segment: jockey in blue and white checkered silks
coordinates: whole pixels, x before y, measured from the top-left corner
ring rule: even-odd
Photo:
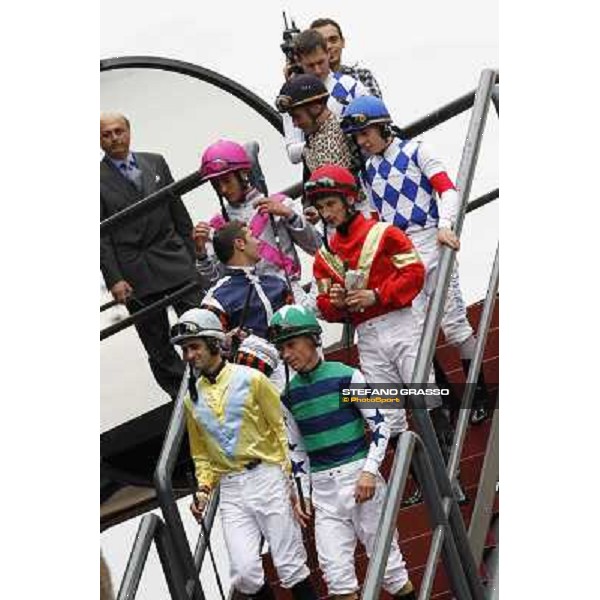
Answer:
[[[413,302],[413,309],[419,322],[419,336],[424,325],[428,304],[435,287],[440,246],[445,245],[459,251],[460,242],[453,230],[458,213],[458,193],[444,165],[424,142],[419,140],[399,138],[391,125],[392,119],[383,101],[378,98],[366,97],[353,100],[344,111],[342,126],[345,133],[354,135],[356,142],[367,156],[362,179],[373,207],[382,221],[393,223],[409,236],[426,268],[426,281],[422,292]],[[473,357],[476,343],[473,330],[467,318],[466,307],[460,288],[457,263],[455,263],[450,280],[442,324],[442,328],[447,341],[458,347],[466,373]],[[486,400],[485,382],[479,378],[476,404]]]

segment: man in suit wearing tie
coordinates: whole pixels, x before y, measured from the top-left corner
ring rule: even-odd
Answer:
[[[192,238],[193,224],[180,197],[175,197],[107,235],[102,236],[100,241],[101,269],[107,287],[117,301],[125,305],[130,313],[134,313],[198,278],[195,266],[195,246]],[[165,158],[158,154],[130,151],[130,123],[122,114],[102,114],[100,121],[100,143],[105,155],[100,164],[100,195],[101,221],[174,182]],[[135,327],[148,355],[150,367],[157,382],[172,398],[176,397],[184,370],[184,364],[170,343],[170,331],[166,308],[136,322]],[[196,291],[178,300],[172,304],[178,315],[200,305],[201,295]]]

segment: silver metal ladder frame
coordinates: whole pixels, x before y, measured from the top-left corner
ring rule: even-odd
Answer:
[[[454,594],[458,600],[484,600],[484,589],[479,576],[479,564],[475,559],[460,510],[454,498],[452,487],[466,433],[475,384],[480,368],[498,286],[498,255],[497,251],[480,324],[475,358],[471,364],[450,460],[447,470],[423,396],[412,396],[414,424],[426,451],[435,479],[433,487],[424,465],[428,463],[420,457],[420,443],[402,442],[403,438],[414,439],[415,434],[409,432],[402,435],[396,451],[378,531],[363,589],[362,598],[368,600],[379,598],[383,575],[396,525],[405,482],[411,460],[415,460],[415,466],[423,488],[425,502],[434,523],[432,543],[419,595],[419,600],[427,600],[430,595],[440,552]],[[460,208],[454,232],[459,238],[461,232],[490,102],[493,101],[498,111],[497,71],[488,69],[482,72],[476,94],[457,179],[457,187]],[[455,255],[452,249],[444,246],[440,252],[437,283],[429,305],[413,376],[413,385],[426,384],[431,367]],[[438,500],[438,493],[442,499],[441,512]]]
[[[152,540],[156,542],[162,566],[172,599],[180,600],[205,600],[199,577],[207,545],[207,541],[201,530],[193,556],[191,551],[176,502],[172,484],[173,472],[185,430],[185,417],[184,398],[188,390],[189,367],[186,367],[156,469],[154,478],[158,501],[165,521],[153,514],[144,516],[140,524],[124,576],[119,591],[117,600],[131,600],[135,597],[141,574],[146,563]],[[219,500],[218,488],[212,495],[206,510],[204,519],[207,533],[211,532]]]

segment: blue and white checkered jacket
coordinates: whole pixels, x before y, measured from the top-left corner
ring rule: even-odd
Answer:
[[[437,158],[433,157],[425,145],[417,140],[404,140],[394,138],[383,154],[370,156],[367,160],[364,178],[365,187],[369,193],[371,202],[383,221],[392,223],[409,233],[438,226],[439,215],[437,194],[430,181],[431,177],[446,170],[445,166]]]

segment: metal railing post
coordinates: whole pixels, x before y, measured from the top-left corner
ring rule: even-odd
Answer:
[[[479,324],[476,347],[467,379],[467,383],[461,404],[461,408],[453,442],[452,450],[447,467],[448,476],[451,481],[456,477],[469,422],[470,412],[476,381],[481,367],[487,336],[493,313],[498,286],[499,273],[498,254],[497,248],[489,284]],[[444,539],[443,531],[436,531],[433,537],[421,588],[421,599],[429,598],[435,575],[437,561],[441,551]],[[444,498],[443,505],[444,513],[448,515],[450,508],[450,498]],[[475,563],[480,564],[475,553]]]
[[[465,389],[462,400],[452,448],[447,468],[448,475],[451,481],[456,477],[458,470],[461,455],[469,423],[471,406],[480,369],[481,371],[487,337],[493,314],[499,282],[499,251],[497,247],[487,292],[480,319],[477,335],[477,340],[473,357],[470,366]]]
[[[421,437],[428,453],[442,497],[448,498],[450,503],[448,519],[468,584],[470,595],[475,600],[482,600],[484,592],[470,548],[462,516],[454,498],[452,489],[444,461],[431,420],[425,406],[425,400],[420,396],[413,396],[413,417],[417,431]],[[460,207],[455,228],[456,234],[460,237],[465,212],[490,101],[491,92],[497,76],[494,70],[485,70],[481,74],[461,160],[457,182],[457,187]],[[454,252],[446,247],[441,250],[438,265],[438,276],[434,293],[429,305],[413,376],[413,383],[426,383],[428,380],[454,259]],[[377,536],[372,555],[376,561],[386,561],[389,553],[389,542],[387,536]],[[388,492],[385,499],[380,524],[389,522],[397,499]],[[395,460],[390,478],[394,479],[397,466]],[[379,565],[375,563],[374,568],[378,569]]]
[[[442,500],[425,447],[420,439],[415,433],[408,431],[401,435],[398,444],[394,466],[390,477],[387,498],[393,498],[392,504],[393,510],[382,513],[372,554],[364,583],[362,596],[363,600],[374,600],[379,598],[384,570],[386,566],[391,542],[396,531],[396,524],[401,500],[409,470],[411,458],[417,472],[417,476],[422,486],[425,503],[435,533],[449,529],[449,523],[443,509]],[[460,558],[452,536],[448,534],[443,549],[443,559],[447,569],[453,592],[462,600],[468,600],[472,598],[464,576]]]
[[[498,440],[498,411],[495,409],[489,435],[476,498],[468,532],[469,539],[475,561],[479,564],[482,559],[485,541],[489,528],[492,515],[491,510],[496,492],[496,486],[498,481],[499,465]]]
[[[153,540],[157,522],[157,515],[146,515],[141,520],[128,561],[121,583],[117,597],[117,600],[130,600],[135,597],[149,550]]]
[[[206,508],[204,518],[205,528],[210,536],[211,533],[219,502],[220,490],[218,486],[213,492]],[[194,560],[197,572],[200,573],[208,543],[201,530],[194,554]]]
[[[394,464],[398,463],[398,468],[393,468],[388,481],[388,496],[397,500],[393,505],[392,510],[382,513],[376,535],[376,539],[363,586],[362,599],[374,599],[378,597],[381,586],[381,582],[387,562],[387,556],[386,549],[389,549],[393,536],[395,532],[400,503],[404,490],[417,437],[413,432],[407,431],[400,435],[395,455]]]
[[[440,537],[442,557],[453,594],[460,600],[470,600],[477,597],[471,592],[458,548],[454,538],[444,505],[444,500],[440,493],[428,452],[422,441],[415,452],[415,467],[418,480],[421,483],[424,499],[429,510],[431,522],[437,525],[431,538]],[[433,576],[428,589],[424,577],[421,586],[419,600],[428,599],[433,586]]]
[[[199,171],[195,171],[180,179],[160,189],[135,203],[103,220],[100,224],[100,236],[106,235],[118,228],[155,208],[161,204],[184,194],[198,187],[203,184]]]
[[[178,600],[188,600],[188,596],[184,586],[179,564],[177,559],[168,534],[161,519],[152,513],[144,516],[140,523],[119,590],[117,600],[133,600],[136,596],[144,567],[153,541],[155,541],[159,557],[169,590],[171,598]]]
[[[158,554],[172,599],[179,600],[190,600],[184,582],[184,574],[181,569],[171,537],[167,528],[163,521],[159,518],[155,539]]]
[[[431,420],[422,397],[414,395],[413,400],[414,408],[413,417],[417,431],[421,436],[427,449],[443,495],[448,501],[448,518],[472,596],[476,600],[482,600],[484,591],[478,573],[478,567],[473,559],[463,519],[454,497],[444,461]],[[456,185],[459,198],[459,211],[454,229],[457,236],[460,237],[466,209],[481,143],[481,139],[489,107],[491,94],[497,75],[494,70],[484,70],[481,75],[461,160]],[[429,305],[414,371],[413,379],[414,383],[426,383],[428,379],[446,298],[450,276],[454,264],[455,252],[447,247],[443,247],[440,252],[438,263],[438,275],[434,292]]]
[[[184,398],[187,392],[189,373],[189,366],[187,366],[176,401],[155,472],[154,478],[158,501],[167,527],[187,581],[186,586],[192,600],[205,600],[204,594],[199,579],[195,564],[174,496],[172,485],[172,475],[185,429],[185,417]]]

